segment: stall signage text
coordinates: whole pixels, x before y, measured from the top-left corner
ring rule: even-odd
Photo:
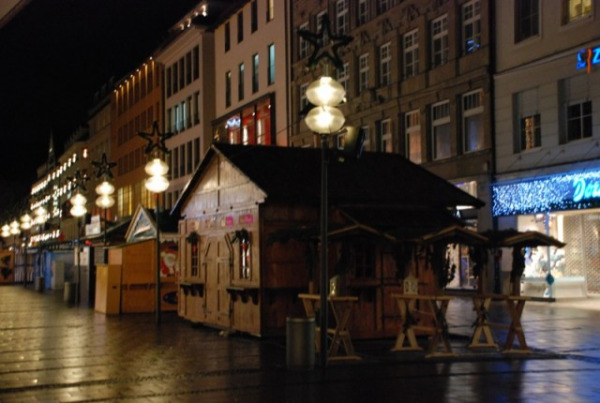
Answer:
[[[587,200],[600,197],[600,182],[596,181],[590,181],[586,182],[585,178],[578,178],[580,179],[575,179],[573,184],[574,188],[574,192],[572,200],[577,203],[583,200]]]

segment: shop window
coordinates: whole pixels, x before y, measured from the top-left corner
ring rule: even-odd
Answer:
[[[529,38],[539,35],[539,0],[515,0],[515,44]]]
[[[272,143],[271,138],[271,99],[266,99],[258,102],[256,110],[256,143],[263,145],[269,145]]]
[[[562,0],[562,18],[563,24],[567,24],[576,21],[592,16],[592,0]]]
[[[479,49],[481,45],[481,9],[479,0],[474,0],[463,5],[462,12],[463,34],[463,53],[466,54],[471,53]]]
[[[242,112],[242,144],[247,145],[252,145],[256,144],[255,129],[255,117],[254,106],[245,108]]]
[[[484,145],[483,120],[483,90],[478,90],[464,95],[462,99],[463,109],[463,118],[464,152],[476,151],[482,149]]]
[[[252,270],[251,247],[250,233],[247,230],[243,229],[235,232],[235,236],[232,240],[232,243],[238,243],[239,259],[239,270],[238,274],[240,279],[244,279],[248,280],[251,279]]]
[[[591,101],[585,101],[585,102],[573,104],[567,106],[567,141],[573,141],[585,138],[588,138],[592,136],[592,105]]]
[[[432,159],[437,160],[447,158],[451,156],[451,133],[450,112],[449,101],[442,102],[432,105]]]

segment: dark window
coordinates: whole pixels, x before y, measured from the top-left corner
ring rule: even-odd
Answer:
[[[185,84],[185,66],[184,57],[182,57],[179,62],[179,75],[180,73],[179,82],[179,88],[182,89],[184,88]]]
[[[519,42],[528,38],[539,34],[539,0],[516,0],[515,5],[515,43]]]
[[[199,78],[199,48],[197,45],[193,50],[193,78],[194,80]]]
[[[255,32],[257,29],[257,23],[258,18],[257,13],[257,3],[256,1],[252,1],[251,6],[251,32]]]
[[[253,93],[257,92],[259,88],[259,55],[254,53],[253,57],[253,61],[252,82],[252,89]]]
[[[227,72],[226,73],[226,107],[232,106],[231,105],[231,72],[229,71]]]
[[[567,108],[567,141],[572,141],[584,138],[592,137],[592,104],[590,100],[582,103],[570,105]]]
[[[229,22],[226,22],[225,25],[225,52],[229,51],[230,49],[230,26]]]
[[[237,14],[237,40],[239,44],[242,40],[243,41],[244,32],[243,21],[243,13],[241,12]]]
[[[245,83],[244,76],[244,69],[245,71],[244,63],[239,64],[238,79],[238,96],[239,100],[243,100],[244,98],[244,87]]]
[[[192,80],[192,55],[189,51],[186,55],[186,85],[190,84]]]
[[[165,82],[166,80],[166,95],[167,97],[171,96],[172,92],[171,77],[171,69],[170,67],[166,69]]]

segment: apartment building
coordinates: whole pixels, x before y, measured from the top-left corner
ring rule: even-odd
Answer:
[[[500,228],[516,228],[520,230],[536,230],[553,236],[568,244],[563,248],[532,247],[525,250],[525,278],[522,290],[525,294],[546,297],[583,296],[587,292],[600,293],[600,194],[597,190],[600,182],[600,19],[598,2],[590,0],[518,0],[496,2],[497,72],[495,79],[496,162],[497,180],[493,187],[492,210]]]
[[[287,73],[289,39],[286,28],[289,16],[289,2],[274,0],[247,0],[223,18],[215,30],[215,109],[216,119],[213,125],[213,136],[215,141],[236,144],[257,144],[287,146],[289,129],[288,98],[290,81]]]
[[[492,93],[490,19],[489,2],[484,0],[403,1],[393,0],[349,0],[323,1],[299,0],[292,2],[292,30],[293,34],[291,111],[292,129],[290,144],[294,146],[315,146],[316,139],[303,122],[303,112],[308,102],[305,95],[308,85],[322,74],[331,75],[345,87],[347,102],[341,106],[347,125],[361,127],[366,133],[365,150],[398,153],[451,182],[489,204],[493,157],[492,146]],[[336,51],[343,63],[343,70],[323,63],[313,69],[307,69],[307,63],[314,49],[311,44],[296,33],[301,29],[317,33],[322,32],[325,14],[329,17],[331,32],[323,32],[323,50],[332,53],[339,34],[353,37],[351,44]],[[454,258],[461,273],[451,287],[474,287],[467,256],[458,251]],[[476,211],[462,211],[462,216],[479,230],[489,229],[492,224],[489,208]],[[436,195],[422,195],[428,199]]]

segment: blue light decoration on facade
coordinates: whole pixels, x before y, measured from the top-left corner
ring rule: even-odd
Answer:
[[[577,60],[576,69],[587,69],[589,73],[593,65],[600,64],[600,46],[595,48],[585,48],[580,50],[577,55]]]
[[[499,183],[492,186],[492,216],[501,216],[544,213],[551,211],[578,210],[600,206],[600,170],[580,172],[573,172],[542,177],[514,182]]]

